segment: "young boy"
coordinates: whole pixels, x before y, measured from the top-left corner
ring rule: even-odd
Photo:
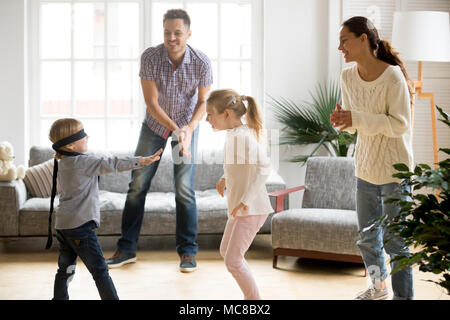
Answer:
[[[100,224],[100,217],[98,183],[98,176],[105,173],[129,170],[148,165],[159,160],[162,149],[148,157],[107,158],[83,154],[88,150],[87,144],[89,136],[85,133],[81,122],[75,119],[67,118],[55,121],[51,127],[49,137],[53,144],[53,148],[56,152],[55,156],[54,181],[52,200],[50,212],[50,224],[54,196],[56,189],[56,176],[59,175],[57,180],[60,188],[60,197],[55,220],[56,237],[59,244],[58,270],[55,277],[54,290],[54,300],[69,299],[68,290],[68,284],[74,275],[77,256],[83,261],[95,280],[101,299],[119,300],[118,296],[112,280],[99,242],[95,230]],[[47,247],[51,246],[51,230],[50,228]]]

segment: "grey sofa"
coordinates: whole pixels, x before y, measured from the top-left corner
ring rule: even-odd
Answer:
[[[22,179],[9,182],[0,182],[0,237],[46,236],[48,225],[49,198],[31,198]],[[163,154],[157,173],[154,178],[146,200],[144,218],[140,235],[175,235],[175,203],[173,189],[173,163],[169,152]],[[202,163],[196,165],[195,185],[198,214],[198,234],[219,234],[223,233],[227,218],[227,206],[226,199],[219,196],[215,188],[216,183],[223,173],[223,164],[214,164]],[[97,231],[98,235],[120,235],[122,211],[125,202],[131,171],[119,172],[121,173],[103,175],[100,180],[101,224]],[[52,158],[54,153],[51,148],[31,147],[30,153],[29,167],[34,166]],[[286,188],[283,179],[274,171],[266,183],[268,192]],[[262,233],[270,233],[271,223],[271,215],[259,232]],[[129,152],[115,152],[105,153],[105,155],[127,156],[133,153]],[[55,208],[58,203],[58,198],[55,198]],[[102,154],[102,152],[92,152],[96,154]],[[220,155],[215,157],[220,160]]]
[[[336,157],[313,157],[308,159],[306,167],[305,185],[298,187],[272,193],[273,196],[278,198],[278,203],[286,195],[295,191],[304,191],[302,208],[285,210],[281,207],[277,211],[272,220],[273,268],[277,267],[277,256],[292,256],[308,258],[362,263],[363,261],[356,243],[359,238],[355,199],[356,195],[356,180],[354,174],[354,162],[352,158]]]

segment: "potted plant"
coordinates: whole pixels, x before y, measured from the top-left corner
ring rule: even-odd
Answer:
[[[409,196],[409,200],[390,199],[386,202],[395,203],[401,207],[399,216],[391,220],[384,217],[378,221],[391,231],[392,236],[404,238],[407,246],[414,246],[416,252],[395,257],[392,261],[398,261],[398,265],[391,273],[404,269],[415,264],[420,265],[419,270],[425,272],[431,272],[435,274],[442,274],[442,278],[438,282],[433,281],[447,290],[447,294],[450,294],[450,200],[450,165],[450,148],[438,149],[447,155],[446,159],[439,162],[439,166],[436,170],[425,164],[420,164],[415,167],[414,172],[410,172],[405,164],[394,164],[395,169],[400,171],[392,176],[402,179],[411,187],[411,191],[403,194]],[[440,108],[435,106],[444,119],[438,119],[450,127],[449,115]],[[424,188],[429,188],[427,192],[417,193]],[[437,190],[438,197],[434,194],[433,190]]]
[[[314,144],[315,146],[312,152],[308,155],[300,155],[295,157],[290,161],[305,164],[308,158],[314,155],[322,145],[326,149],[329,154],[333,156],[348,156],[349,150],[351,145],[355,144],[357,134],[351,134],[347,132],[336,130],[330,122],[330,115],[335,108],[337,103],[341,103],[341,92],[338,83],[333,82],[324,85],[318,84],[313,95],[310,91],[312,102],[304,102],[297,104],[285,98],[275,98],[269,95],[270,101],[268,102],[272,105],[275,117],[280,123],[284,125],[280,139],[280,145],[303,145]]]

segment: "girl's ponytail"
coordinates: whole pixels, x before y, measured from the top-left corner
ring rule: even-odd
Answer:
[[[260,115],[258,107],[254,98],[249,96],[243,96],[240,98],[244,101],[247,101],[246,124],[247,122],[248,127],[254,130],[257,140],[259,141],[261,137],[262,133],[263,125],[261,115]]]
[[[241,96],[235,91],[231,89],[219,89],[211,92],[207,100],[207,105],[213,106],[220,115],[227,109],[231,109],[239,118],[245,115],[246,123],[249,128],[253,130],[256,137],[259,142],[262,135],[263,123],[257,104],[254,98],[250,96]]]

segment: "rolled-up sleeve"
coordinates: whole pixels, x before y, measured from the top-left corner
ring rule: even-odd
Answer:
[[[139,75],[141,79],[146,80],[155,81],[156,78],[154,70],[152,63],[151,57],[153,53],[153,48],[150,48],[143,52],[141,56],[140,69]]]
[[[201,76],[198,87],[202,88],[210,86],[213,82],[213,75],[211,63],[209,59],[208,58],[206,59],[202,69]]]

